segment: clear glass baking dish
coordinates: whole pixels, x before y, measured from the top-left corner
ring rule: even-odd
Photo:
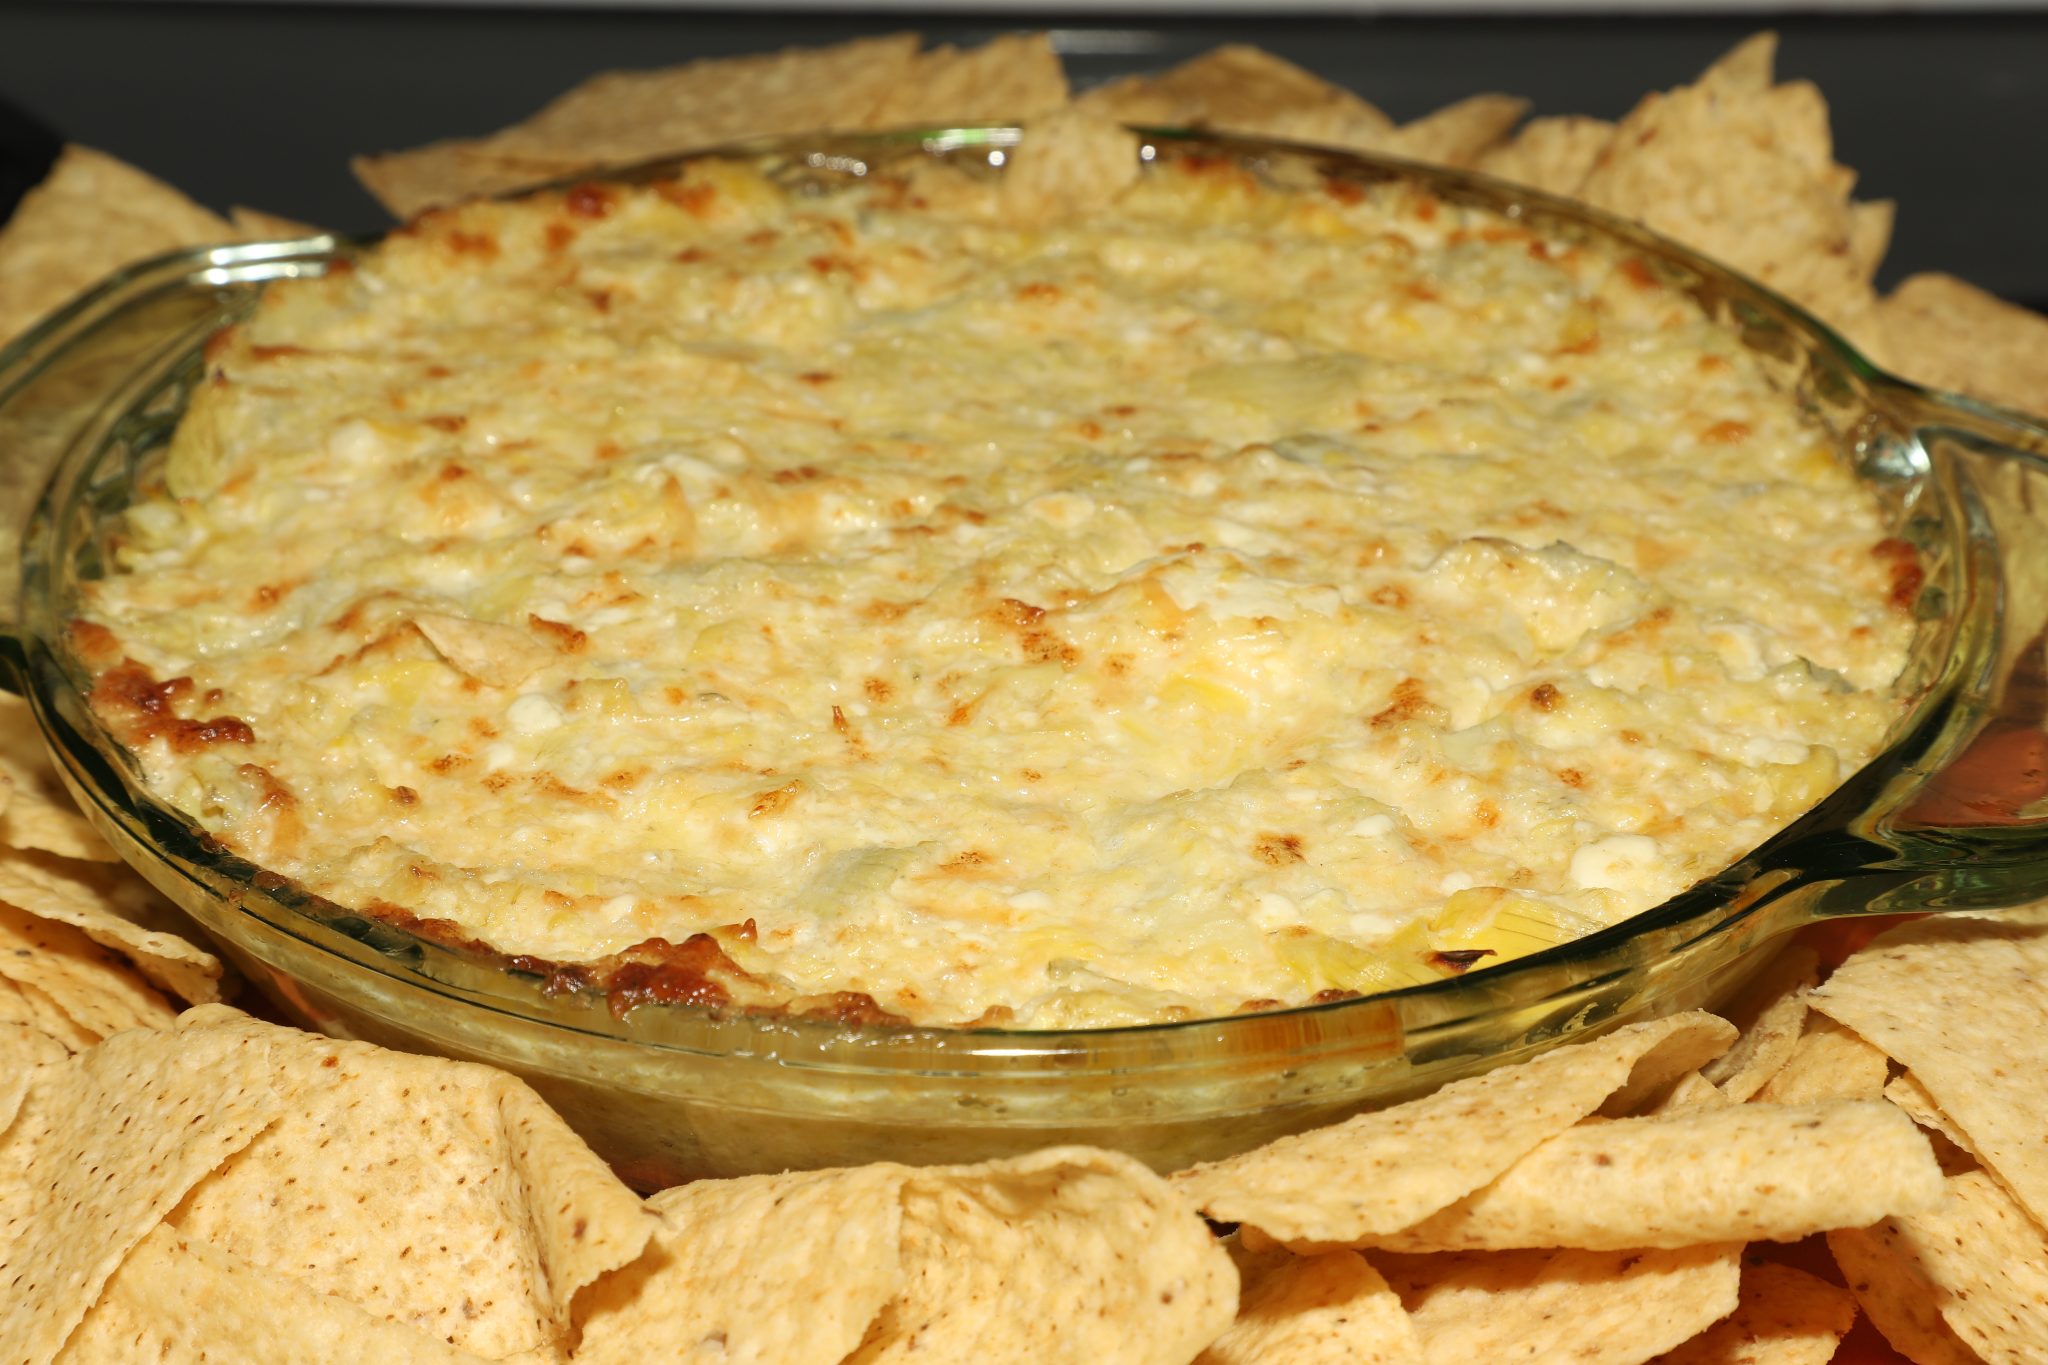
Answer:
[[[1787,931],[1826,917],[2008,905],[2048,894],[2048,430],[2021,417],[1888,377],[1804,313],[1752,283],[1630,225],[1478,176],[1271,143],[1148,133],[1145,159],[1225,154],[1274,183],[1405,180],[1643,260],[1703,303],[1812,410],[1918,552],[1926,574],[1912,659],[1900,684],[1911,708],[1885,752],[1795,825],[1712,879],[1614,928],[1550,951],[1426,986],[1306,1008],[1074,1033],[861,1026],[648,1003],[617,1018],[596,993],[550,993],[542,976],[476,945],[452,945],[316,899],[211,847],[200,829],[141,790],[132,761],[91,715],[63,629],[74,584],[103,572],[107,526],[177,422],[208,335],[249,308],[267,280],[322,271],[357,248],[331,238],[188,251],[125,270],[0,354],[0,492],[23,511],[21,547],[0,546],[0,648],[84,811],[120,853],[184,910],[293,1019],[331,1033],[486,1062],[523,1075],[632,1181],[649,1189],[689,1178],[869,1161],[954,1162],[1077,1140],[1127,1150],[1165,1170],[1223,1155],[1622,1022],[1712,1001],[1734,987]],[[1010,127],[785,140],[717,154],[766,158],[789,183],[821,190],[903,158],[954,158],[987,169],[1024,135]]]

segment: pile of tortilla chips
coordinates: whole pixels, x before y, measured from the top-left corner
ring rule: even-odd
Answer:
[[[1547,1361],[1773,1365],[1828,1361],[1860,1315],[1922,1365],[2040,1360],[2048,1313],[2048,915],[1923,920],[1889,931],[1825,976],[1813,951],[1787,950],[1726,1009],[1637,1024],[1349,1121],[1164,1178],[1115,1153],[1073,1147],[958,1168],[871,1167],[697,1182],[641,1201],[523,1083],[490,1069],[313,1037],[220,1006],[221,968],[69,805],[22,704],[0,702],[0,1361],[590,1361],[1250,1363]],[[2048,412],[2048,323],[1943,276],[1918,276],[1884,299],[1871,288],[1893,209],[1853,200],[1813,87],[1772,82],[1770,39],[1747,42],[1689,87],[1648,97],[1622,121],[1524,117],[1524,101],[1485,94],[1401,126],[1358,97],[1253,48],[1233,47],[1073,97],[1045,39],[1013,36],[964,53],[901,37],[596,78],[503,133],[359,161],[358,173],[396,212],[753,134],[1024,116],[1043,125],[1006,175],[1004,212],[1021,221],[1082,210],[1136,173],[1123,122],[1195,125],[1380,151],[1482,170],[1629,215],[1727,260],[1811,307],[1909,376]],[[296,229],[245,211],[224,221],[133,169],[75,148],[0,232],[0,343],[116,266],[182,244]],[[1770,1248],[1821,1235],[1832,1254],[1803,1262]]]
[[[182,922],[114,853],[77,811],[48,760],[29,708],[17,698],[0,693],[0,1112],[11,1106],[12,1085],[33,1067],[85,1051],[112,1034],[139,1027],[169,1028],[182,1004],[204,1004],[220,999],[221,963],[177,934]]]

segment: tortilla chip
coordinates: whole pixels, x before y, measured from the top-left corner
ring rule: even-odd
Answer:
[[[1642,1113],[1652,1097],[1667,1097],[1688,1072],[1701,1071],[1729,1049],[1732,1026],[1721,1017],[1695,1012],[1670,1017],[1685,1023],[1665,1041],[1655,1046],[1628,1070],[1626,1079],[1595,1112],[1602,1117],[1617,1118]]]
[[[1354,94],[1272,54],[1247,45],[1227,45],[1211,50],[1160,75],[1127,77],[1086,92],[1077,99],[1077,106],[1118,122],[1155,126],[1191,127],[1352,148],[1379,149],[1393,132],[1393,124],[1383,113]]]
[[[1818,982],[1817,956],[1807,948],[1793,947],[1768,963],[1722,1012],[1743,1031],[1734,1047],[1701,1070],[1703,1075],[1720,1086],[1729,1099],[1738,1103],[1749,1099],[1784,1065],[1797,1045],[1808,1009],[1804,995]]]
[[[1614,126],[1603,119],[1570,115],[1534,119],[1513,137],[1481,154],[1474,164],[1474,170],[1561,196],[1573,197],[1614,137]]]
[[[1974,1169],[1949,1177],[1945,1202],[1927,1213],[1889,1219],[1867,1230],[1830,1235],[1830,1245],[1879,1329],[1903,1352],[1917,1360],[1981,1360],[1990,1365],[2029,1365],[2039,1359],[2039,1344],[2048,1338],[2048,1237],[1989,1172]]]
[[[309,225],[299,221],[240,205],[230,208],[230,220],[235,233],[240,238],[253,241],[286,241],[328,235],[327,230]]]
[[[376,156],[357,156],[350,161],[351,170],[367,191],[395,217],[404,220],[434,207],[502,194],[577,173],[591,167],[586,159],[575,157],[521,157],[492,151],[484,143],[462,140],[446,140],[408,151]]]
[[[27,701],[10,694],[0,694],[0,774],[11,786],[11,793],[0,821],[0,844],[41,850],[64,857],[106,862],[117,862],[117,857],[78,811],[49,758],[44,742]]]
[[[1892,1346],[1917,1365],[1984,1365],[1946,1323],[1936,1303],[1937,1292],[1920,1261],[1894,1225],[1884,1221],[1870,1228],[1829,1232],[1827,1244],[1865,1315]]]
[[[1685,1074],[1670,1086],[1667,1092],[1636,1112],[1615,1117],[1630,1117],[1677,1112],[1683,1110],[1702,1107],[1722,1107],[1732,1103],[1722,1090],[1697,1070]]]
[[[188,1046],[217,1037],[248,1039],[268,1047],[272,1084],[287,1104],[285,1115],[238,1156],[193,1189],[170,1223],[184,1236],[395,1321],[405,1322],[460,1348],[491,1358],[565,1344],[576,1291],[641,1254],[654,1226],[638,1201],[522,1082],[486,1067],[409,1055],[277,1028],[217,1006],[189,1011],[173,1034]]]
[[[98,1365],[102,1362],[147,1360],[162,1365],[271,1365],[291,1361],[338,1365],[467,1365],[481,1360],[408,1326],[373,1317],[343,1301],[308,1289],[290,1276],[274,1274],[159,1225],[127,1257],[57,1359],[59,1365]]]
[[[1775,31],[1765,30],[1746,37],[1721,57],[1701,75],[1700,85],[1726,95],[1762,95],[1768,92],[1775,78],[1775,60],[1779,40]]]
[[[100,1041],[101,1035],[78,1023],[45,992],[31,984],[19,983],[0,974],[0,1023],[22,1029],[38,1036],[67,1056],[83,1051]],[[24,1054],[48,1058],[49,1047],[17,1036],[16,1042]]]
[[[1863,329],[1874,314],[1875,296],[1857,252],[1848,195],[1850,175],[1831,164],[1815,166],[1816,150],[1829,147],[1825,103],[1796,92],[1787,97],[1768,90],[1771,43],[1759,37],[1740,46],[1689,87],[1647,96],[1616,128],[1615,137],[1577,192],[1584,201],[1643,223],[1744,271],[1846,330]]]
[[[2048,1234],[2024,1212],[1988,1172],[1971,1170],[1948,1178],[1948,1198],[1934,1210],[1887,1220],[1894,1251],[1914,1257],[1934,1290],[1934,1304],[1950,1329],[1988,1365],[2037,1365],[2043,1343],[2048,1341]]]
[[[1492,1180],[1530,1150],[1563,1131],[1632,1084],[1666,1083],[1724,1050],[1736,1036],[1733,1027],[1710,1015],[1696,1012],[1619,1029],[1593,1041],[1561,1047],[1537,1058],[1449,1084],[1432,1095],[1181,1172],[1173,1180],[1186,1197],[1218,1220],[1248,1225],[1287,1243],[1350,1244],[1404,1230]]]
[[[0,903],[0,976],[40,990],[77,1025],[101,1038],[132,1027],[168,1027],[177,1014],[174,1008],[128,967],[123,960],[70,925],[40,918]]]
[[[1969,1148],[1967,1135],[1945,1114],[1912,1072],[1905,1072],[1884,1086],[1882,1092],[1884,1097],[1912,1118],[1915,1123],[1967,1152]]]
[[[1384,142],[1382,149],[1397,156],[1453,167],[1471,167],[1484,152],[1498,144],[1529,109],[1528,100],[1501,94],[1482,94],[1469,97],[1400,127]]]
[[[1819,88],[1809,81],[1793,81],[1773,86],[1767,85],[1754,93],[1779,131],[1782,150],[1800,163],[1812,175],[1846,195],[1854,186],[1855,173],[1835,162],[1826,101]]]
[[[902,1190],[908,1167],[873,1165],[854,1169],[702,1181],[665,1191],[648,1202],[661,1221],[645,1257],[596,1283],[580,1309],[579,1365],[638,1365],[652,1356],[691,1359],[720,1347],[725,1358],[797,1365],[838,1365],[860,1345],[870,1326],[902,1288]]]
[[[1902,375],[1923,385],[1959,392],[2048,419],[2048,318],[2003,301],[1953,276],[1929,273],[1909,277],[1881,302],[1878,310],[1886,357]]]
[[[1083,111],[1071,109],[1029,123],[1022,143],[1010,154],[998,197],[1005,219],[1028,225],[1044,224],[1082,215],[1103,207],[1139,178],[1138,137],[1119,125]]]
[[[418,613],[411,619],[431,646],[452,668],[489,686],[512,689],[557,657],[554,650],[515,626],[438,613]]]
[[[1062,65],[1046,33],[1004,35],[965,53],[946,45],[917,56],[901,83],[868,116],[868,127],[890,127],[1028,119],[1058,111],[1068,102],[1068,87]]]
[[[1879,269],[1890,244],[1896,216],[1896,202],[1888,200],[1852,202],[1850,206],[1850,250],[1859,270],[1868,277],[1874,277]]]
[[[1088,1148],[1062,1146],[1007,1160],[914,1172],[904,1183],[902,1237],[904,1287],[845,1365],[897,1365],[905,1361],[1010,1360],[1079,1365],[1169,1365],[1190,1360],[1229,1326],[1237,1305],[1236,1271],[1201,1219],[1155,1174],[1129,1157]]]
[[[1809,1010],[1802,1035],[1782,1068],[1752,1097],[1757,1101],[1784,1104],[1808,1103],[1825,1099],[1872,1099],[1882,1094],[1890,1063],[1884,1053],[1838,1022]]]
[[[1529,1251],[1416,1256],[1376,1255],[1372,1258],[1410,1313],[1427,1360],[1447,1365],[1511,1360],[1570,1361],[1577,1365],[1636,1365],[1695,1336],[1737,1308],[1741,1271],[1739,1246],[1637,1251]]]
[[[919,41],[913,33],[855,40],[832,46],[699,61],[657,70],[609,72],[585,81],[518,125],[481,139],[447,141],[414,150],[358,159],[352,164],[360,181],[393,213],[403,219],[431,206],[512,189],[602,166],[617,166],[743,139],[811,131],[868,129],[915,71]]]
[[[1658,1358],[1657,1365],[1828,1365],[1840,1342],[1854,1324],[1857,1311],[1855,1298],[1848,1290],[1797,1269],[1768,1262],[1750,1262],[1743,1267],[1737,1310],[1697,1337]]]
[[[19,1068],[0,1068],[0,1135],[14,1125],[14,1115],[20,1114],[20,1103],[29,1093],[29,1072],[46,1062],[33,1062]],[[9,1034],[21,1025],[0,1025],[0,1049],[15,1044]],[[64,1056],[55,1056],[52,1062],[61,1062]]]
[[[1969,1139],[1969,1144],[2039,1222],[2048,1216],[2048,1145],[2040,1141],[2048,1110],[2048,929],[1975,917],[1917,921],[1888,932],[1850,959],[1810,996],[1811,1005],[1848,1026],[1905,1066]]]
[[[1487,1186],[1408,1230],[1373,1239],[1375,1244],[1406,1252],[1564,1247],[1610,1250],[1643,1247],[1673,1248],[1723,1241],[1790,1241],[1835,1228],[1865,1226],[1886,1215],[1927,1210],[1942,1199],[1942,1172],[1927,1141],[1902,1113],[1882,1101],[1831,1101],[1807,1106],[1732,1104],[1652,1117],[1582,1123],[1540,1145]]]
[[[701,60],[664,69],[604,73],[585,81],[530,118],[490,139],[493,150],[519,155],[581,157],[603,164],[616,164],[727,141],[791,132],[871,127],[875,113],[914,72],[919,43],[917,34],[901,33],[812,48],[788,48],[777,52]]]
[[[160,181],[103,153],[75,145],[66,148],[43,183],[28,194],[0,229],[0,346],[24,332],[44,316],[121,267],[172,249],[230,239],[234,233],[226,222]]]
[[[1282,1252],[1240,1261],[1243,1283],[1237,1320],[1196,1359],[1195,1365],[1422,1365],[1421,1346],[1401,1302],[1377,1271],[1356,1252],[1338,1251],[1306,1258]]]
[[[21,1091],[9,1087],[26,1087],[26,1072],[34,1067],[64,1060],[73,1053],[63,1042],[38,1028],[21,1022],[0,1021],[0,1131],[11,1121]]]
[[[122,1260],[199,1182],[249,1145],[284,1113],[284,1102],[269,1084],[269,1046],[259,1037],[240,1035],[191,1038],[178,1031],[137,1030],[117,1035],[80,1056],[32,1071],[20,1112],[0,1147],[0,1278],[11,1290],[0,1302],[0,1355],[9,1360],[50,1360],[78,1324]]]
[[[178,935],[185,921],[138,876],[123,866],[108,866],[10,850],[0,850],[0,900],[40,917],[77,927],[96,942],[125,955],[145,978],[195,1005],[220,999],[220,961]]]

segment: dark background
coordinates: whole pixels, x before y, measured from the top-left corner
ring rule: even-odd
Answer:
[[[973,43],[1009,27],[1053,27],[1079,87],[1134,70],[1159,69],[1222,41],[1253,41],[1358,91],[1399,119],[1414,116],[1467,94],[1493,88],[1533,98],[1537,113],[1622,114],[1644,90],[1683,83],[1741,37],[1765,25],[1781,31],[1780,76],[1815,79],[1833,105],[1839,160],[1862,171],[1861,196],[1898,198],[1902,208],[1883,280],[1924,269],[1947,269],[2007,296],[2048,308],[2048,10],[1970,13],[1529,17],[1163,17],[1159,14],[889,13],[140,3],[0,3],[0,97],[61,132],[143,166],[218,209],[238,202],[344,231],[373,230],[387,219],[347,173],[348,155],[497,129],[599,68],[649,66],[911,27],[938,41]]]

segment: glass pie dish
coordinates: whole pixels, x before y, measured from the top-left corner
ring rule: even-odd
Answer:
[[[1817,322],[1754,284],[1626,223],[1482,178],[1391,161],[1256,141],[1148,133],[1145,160],[1227,156],[1271,183],[1404,181],[1601,249],[1627,252],[1694,297],[1795,395],[1884,507],[1891,534],[1913,545],[1924,575],[1910,660],[1899,682],[1903,716],[1882,753],[1799,821],[1714,877],[1617,926],[1544,952],[1423,986],[1300,1008],[1119,1028],[1043,1031],[860,1024],[649,1002],[619,1012],[600,990],[568,987],[525,960],[329,903],[220,850],[197,825],[148,793],[134,761],[86,705],[87,670],[66,639],[79,585],[108,571],[111,528],[169,442],[214,331],[247,312],[267,281],[322,272],[357,248],[331,238],[214,248],[164,258],[126,270],[0,354],[0,467],[23,522],[21,545],[4,553],[5,655],[88,819],[290,1017],[325,1032],[490,1063],[525,1077],[634,1183],[653,1188],[690,1178],[875,1161],[958,1162],[1073,1141],[1124,1149],[1165,1170],[1227,1154],[1619,1023],[1712,1002],[1734,988],[1790,929],[1831,916],[1992,907],[2048,894],[2048,556],[2030,534],[2048,490],[2048,429],[1964,399],[1929,393],[1883,374]],[[764,161],[793,191],[820,190],[914,158],[947,158],[993,175],[1025,133],[1011,127],[785,140],[714,153]],[[619,174],[643,178],[674,170],[672,161]]]

